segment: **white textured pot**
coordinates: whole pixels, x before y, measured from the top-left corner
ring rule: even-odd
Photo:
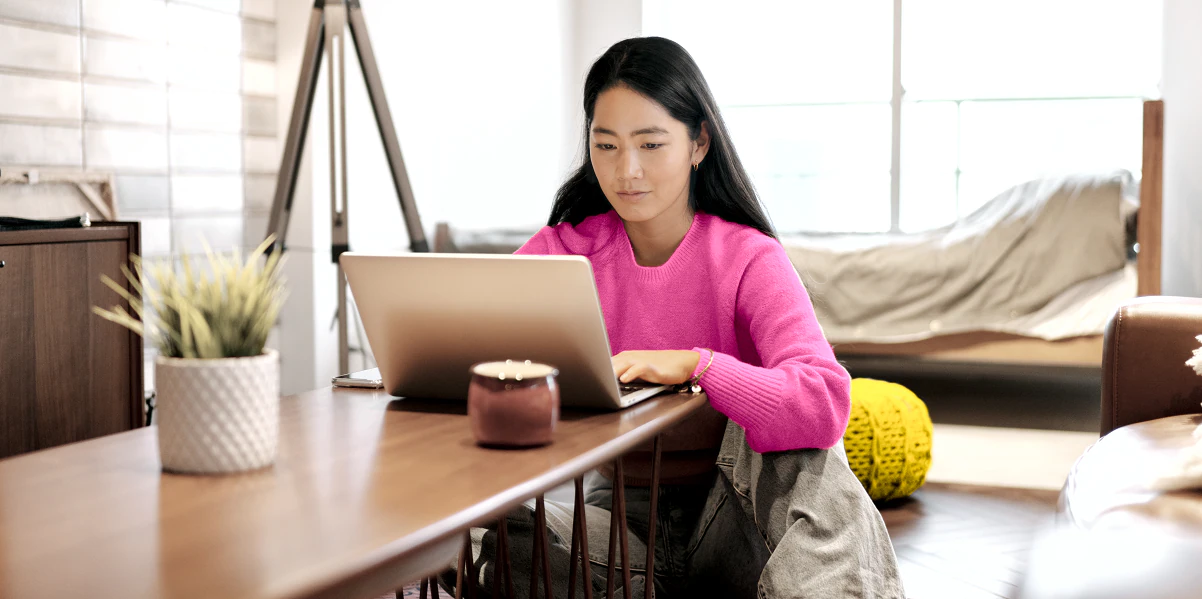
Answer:
[[[262,355],[253,357],[213,359],[189,359],[158,357],[156,361],[156,408],[160,459],[164,470],[187,473],[227,473],[258,469],[272,464],[277,456],[279,420],[279,369],[277,352],[269,349]]]

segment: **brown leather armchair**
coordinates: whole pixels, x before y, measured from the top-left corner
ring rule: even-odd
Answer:
[[[1200,597],[1202,571],[1195,566],[1202,557],[1202,544],[1194,532],[1202,520],[1202,503],[1189,494],[1155,492],[1147,486],[1156,470],[1169,467],[1198,424],[1196,416],[1114,432],[1094,444],[1072,467],[1060,496],[1061,527],[1043,532],[1031,552],[1020,596],[1029,599],[1071,597],[1172,599]],[[1153,296],[1134,299],[1119,307],[1105,332],[1102,379],[1102,435],[1107,435],[1119,427],[1160,418],[1202,412],[1202,378],[1184,363],[1200,343],[1194,338],[1202,333],[1202,299]],[[1155,548],[1155,559],[1149,559],[1148,548]]]
[[[1202,335],[1202,299],[1180,297],[1152,296],[1137,298],[1123,304],[1112,318],[1105,333],[1102,372],[1102,405],[1101,434],[1105,435],[1115,429],[1130,424],[1169,416],[1202,412],[1202,378],[1184,363],[1200,345],[1195,336]]]

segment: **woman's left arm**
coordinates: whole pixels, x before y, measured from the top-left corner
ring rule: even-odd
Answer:
[[[747,364],[732,356],[716,352],[710,365],[710,349],[697,348],[701,359],[693,376],[705,370],[700,382],[714,407],[744,428],[749,446],[758,453],[809,448],[830,448],[839,442],[845,432],[850,412],[850,375],[837,361],[817,322],[810,299],[783,248],[774,243],[771,248],[758,252],[748,265],[739,284],[736,300],[736,327],[745,328],[759,355],[762,367]]]

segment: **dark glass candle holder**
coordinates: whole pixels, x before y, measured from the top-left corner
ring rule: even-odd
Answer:
[[[559,417],[560,398],[557,380],[558,372],[554,367],[528,361],[506,361],[480,363],[471,367],[472,377],[468,393],[468,412],[472,432],[478,444],[491,447],[531,447],[549,444],[552,440]]]

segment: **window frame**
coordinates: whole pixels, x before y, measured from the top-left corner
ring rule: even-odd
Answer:
[[[902,135],[902,116],[906,93],[902,83],[903,67],[902,37],[903,33],[903,0],[892,0],[893,33],[892,48],[892,84],[889,104],[891,111],[890,162],[890,214],[888,231],[865,232],[861,231],[818,231],[801,229],[786,231],[784,235],[871,235],[894,234],[919,231],[905,231],[901,230]],[[942,102],[955,102],[958,116],[963,102],[1000,102],[1097,100],[1116,99],[1151,99],[1142,95],[1085,95],[1081,96],[1037,97],[983,97],[927,98],[913,101],[913,103]],[[721,108],[740,108],[774,106],[805,106],[866,104],[862,101],[842,102],[809,102],[761,104],[733,104]],[[960,206],[960,187],[961,165],[958,158],[954,173],[956,185],[956,204]],[[957,125],[957,146],[961,143],[961,130]],[[958,213],[953,218],[960,218]]]

